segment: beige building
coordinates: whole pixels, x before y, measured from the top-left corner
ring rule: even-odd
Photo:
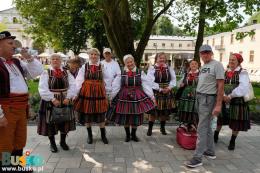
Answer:
[[[143,58],[143,62],[146,63],[150,63],[150,64],[154,63],[154,57],[156,53],[161,52],[165,52],[170,64],[174,66],[175,68],[179,68],[183,64],[183,60],[188,59],[193,59],[194,52],[195,46],[195,37],[187,37],[171,36],[151,35],[148,42],[144,52]],[[137,47],[138,43],[137,41],[134,46]]]
[[[15,7],[12,8],[0,11],[0,23],[3,23],[6,27],[9,32],[11,32],[12,35],[16,36],[16,40],[20,41],[24,48],[25,47],[32,47],[33,41],[25,32],[24,34],[24,26],[25,22],[19,14]]]
[[[223,63],[224,66],[227,66],[229,57],[231,53],[239,53],[243,55],[244,61],[242,64],[242,67],[248,70],[249,73],[254,73],[258,70],[260,69],[260,24],[255,24],[253,25],[247,26],[236,29],[231,32],[227,32],[209,36],[204,38],[204,44],[208,44],[212,46],[214,54],[214,58],[219,61]],[[244,39],[238,40],[236,38],[237,33],[242,32],[249,32],[251,31],[254,30],[255,34],[251,36],[246,36]]]

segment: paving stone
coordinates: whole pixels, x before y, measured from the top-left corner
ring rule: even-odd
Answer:
[[[96,168],[92,168],[91,173],[102,173],[102,168],[94,167]]]
[[[57,168],[79,168],[81,161],[82,158],[61,158],[57,165]]]
[[[76,131],[70,132],[68,137],[67,142],[70,147],[70,151],[63,151],[58,144],[59,153],[51,153],[49,149],[49,140],[45,137],[37,135],[37,126],[28,126],[28,137],[26,149],[31,151],[35,155],[39,155],[43,157],[45,162],[44,169],[44,173],[71,173],[75,172],[100,173],[170,173],[254,173],[260,173],[260,165],[259,161],[260,149],[260,126],[253,125],[251,130],[247,132],[241,132],[236,142],[236,149],[230,152],[227,148],[229,143],[231,131],[228,127],[223,127],[220,133],[220,139],[216,146],[216,150],[217,160],[203,159],[203,166],[193,169],[188,169],[183,163],[190,159],[195,151],[191,150],[184,150],[177,144],[175,139],[176,131],[176,126],[170,126],[166,128],[169,135],[164,136],[160,134],[159,126],[155,126],[153,135],[150,137],[146,136],[147,126],[142,126],[138,129],[137,134],[141,141],[136,143],[132,141],[128,143],[124,142],[125,133],[122,127],[107,126],[107,134],[109,141],[109,145],[104,145],[100,138],[100,131],[98,126],[93,126],[94,143],[90,145],[86,142],[87,136],[86,127],[78,126]],[[60,143],[57,137],[55,142]]]
[[[124,163],[125,162],[125,158],[115,158],[115,162],[120,163]]]
[[[56,168],[53,173],[65,173],[66,171],[66,169],[65,168],[59,169],[61,168]]]

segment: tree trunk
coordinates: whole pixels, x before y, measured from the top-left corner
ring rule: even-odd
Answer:
[[[144,30],[140,39],[136,52],[134,48],[134,38],[132,22],[128,0],[104,0],[101,2],[101,6],[103,14],[103,21],[105,28],[108,40],[115,53],[118,58],[122,61],[124,55],[128,54],[132,54],[135,59],[136,65],[139,66],[146,46],[148,41],[154,24],[159,17],[161,15],[167,11],[172,4],[174,0],[170,0],[159,13],[155,16],[153,15],[154,9],[154,0],[147,0],[147,11],[146,22]]]
[[[103,7],[103,21],[105,28],[108,40],[115,53],[116,56],[122,61],[124,55],[128,54],[132,54],[135,58],[134,41],[133,32],[131,18],[129,8],[128,0],[114,1],[106,0],[108,1],[103,1],[102,5]]]
[[[200,60],[199,49],[203,43],[204,31],[206,19],[205,21],[206,5],[207,2],[203,0],[200,3],[199,20],[198,33],[195,47],[194,60],[196,60],[200,65]]]

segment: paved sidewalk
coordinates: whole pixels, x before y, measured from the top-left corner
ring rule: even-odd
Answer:
[[[147,126],[143,126],[138,129],[137,134],[141,141],[137,143],[132,141],[128,143],[124,142],[125,135],[123,127],[111,126],[107,127],[107,134],[109,141],[109,145],[104,145],[100,138],[100,132],[98,127],[93,127],[94,144],[90,145],[86,143],[87,133],[85,127],[78,126],[76,131],[69,133],[68,139],[68,143],[71,149],[70,151],[63,151],[59,145],[59,136],[56,136],[56,141],[59,149],[58,153],[52,154],[49,150],[49,142],[47,137],[37,135],[37,126],[28,126],[28,137],[26,149],[32,149],[34,155],[41,155],[45,159],[44,173],[194,173],[230,173],[260,173],[260,126],[253,125],[251,130],[247,133],[243,132],[237,137],[236,151],[228,151],[227,147],[230,139],[231,132],[226,126],[221,132],[219,142],[216,146],[216,150],[217,160],[203,160],[203,166],[195,169],[188,169],[182,164],[192,156],[193,151],[185,150],[179,147],[175,139],[176,133],[176,126],[167,126],[168,136],[162,136],[159,131],[159,127],[155,125],[152,137],[146,136]]]

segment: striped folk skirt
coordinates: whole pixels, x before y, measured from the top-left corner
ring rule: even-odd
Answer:
[[[110,109],[112,109],[115,111],[107,111],[110,112],[115,112],[108,115],[107,116],[108,120],[120,125],[129,125],[138,126],[142,124],[143,122],[143,113],[146,113],[152,111],[155,107],[153,102],[144,92],[141,88],[142,87],[133,87],[131,88],[127,87],[123,87],[119,92],[117,96],[113,99]]]
[[[195,92],[191,92],[192,88],[188,86],[184,89],[184,90],[180,99],[178,102],[178,106],[177,107],[178,111],[179,121],[185,123],[191,123],[195,125],[197,125],[199,120],[198,115],[195,109],[195,94],[192,94]]]
[[[237,98],[232,98],[228,109],[225,104],[223,104],[222,109],[222,111],[218,118],[218,125],[229,125],[230,128],[235,131],[246,131],[250,129],[251,128],[250,123],[249,111],[249,107],[247,102],[244,102],[244,99],[241,97]]]
[[[52,104],[53,103],[42,100],[41,99],[39,114],[38,124],[37,131],[39,135],[48,136],[53,136],[57,134],[58,132],[59,131],[64,133],[68,133],[70,131],[76,130],[75,118],[72,110],[72,116],[73,117],[72,120],[64,123],[56,124],[51,124],[47,123],[48,119],[48,115],[49,117],[51,113]]]
[[[157,116],[157,118],[162,117],[166,117],[164,118],[169,119],[169,115],[174,112],[175,112],[176,105],[175,101],[174,92],[172,89],[169,93],[165,94],[161,92],[155,91],[154,89],[155,99],[156,97],[157,106],[155,110],[152,114],[152,116]],[[161,83],[163,84],[159,84],[160,88],[163,88],[168,86],[168,84]]]
[[[86,80],[82,85],[79,95],[74,104],[75,112],[76,110],[79,114],[79,120],[81,124],[96,122],[96,123],[100,123],[105,121],[105,113],[107,112],[108,106],[108,102],[106,98],[106,96],[104,84],[102,81],[94,80]]]

